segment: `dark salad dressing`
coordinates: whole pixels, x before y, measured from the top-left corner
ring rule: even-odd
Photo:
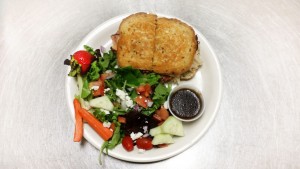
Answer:
[[[170,108],[173,113],[180,118],[188,120],[189,119],[191,119],[195,117],[200,113],[202,104],[203,104],[201,99],[200,98],[199,94],[195,91],[191,89],[186,88],[182,88],[173,93],[170,97],[169,102]]]

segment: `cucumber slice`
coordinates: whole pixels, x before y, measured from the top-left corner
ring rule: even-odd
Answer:
[[[159,126],[156,127],[151,129],[150,130],[149,134],[152,136],[154,136],[162,133],[161,127]]]
[[[180,136],[184,136],[183,126],[181,121],[180,121],[174,117],[173,116],[169,116],[167,120],[161,125],[162,133],[167,133],[173,135]]]
[[[153,146],[154,145],[165,144],[169,144],[174,143],[174,142],[171,135],[169,134],[158,134],[156,135],[155,135],[152,141]]]
[[[107,96],[104,96],[100,97],[90,100],[89,103],[91,107],[100,108],[110,111],[113,111],[113,107],[114,107],[112,103]]]

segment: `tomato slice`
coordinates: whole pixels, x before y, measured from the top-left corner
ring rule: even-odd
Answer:
[[[169,117],[169,113],[168,110],[163,107],[161,107],[161,108],[155,111],[155,115],[156,113],[160,118],[160,119],[164,121],[165,120]]]
[[[143,85],[140,86],[136,88],[137,93],[139,93],[139,94],[145,91],[145,86]]]
[[[122,140],[122,144],[123,148],[127,151],[132,151],[134,147],[133,141],[131,137],[129,136],[124,136]]]
[[[118,122],[125,124],[126,122],[126,118],[121,116],[117,116],[119,117],[117,118]]]
[[[142,95],[140,95],[136,97],[135,100],[136,101],[138,105],[142,106],[143,108],[147,108],[148,106],[147,102],[152,100],[150,100],[150,99]]]
[[[159,115],[155,113],[154,112],[153,117],[157,122],[162,122],[163,121]]]
[[[146,84],[145,87],[145,92],[143,93],[145,97],[149,97],[150,95],[151,93],[152,95],[152,89],[150,85],[148,84]]]
[[[152,139],[151,138],[147,138],[141,137],[142,138],[138,138],[136,142],[137,147],[140,149],[149,150],[153,148],[152,141]]]
[[[151,96],[149,95],[152,94],[152,89],[150,85],[151,84],[146,84],[144,85],[140,85],[140,86],[136,88],[137,93],[146,97],[147,97]]]
[[[98,86],[99,88],[97,90],[93,91],[93,95],[94,97],[103,96],[104,94],[105,83],[103,79],[102,74],[101,77],[96,81],[91,82],[89,83],[89,87],[92,88],[94,86]]]
[[[93,95],[94,97],[103,96],[104,94],[104,89],[105,87],[103,82],[99,87],[98,90],[94,91],[93,90]]]

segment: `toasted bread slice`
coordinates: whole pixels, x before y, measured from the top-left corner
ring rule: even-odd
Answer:
[[[188,71],[192,65],[197,48],[197,43],[196,36],[194,31],[191,27],[184,23],[176,19],[158,18],[157,21],[155,40],[155,49],[153,57],[153,68],[154,72],[164,74],[170,74],[179,75]]]
[[[138,69],[145,70],[152,70],[152,61],[154,52],[155,44],[155,36],[156,22],[157,16],[153,14],[139,13],[131,15],[123,20],[119,27],[119,31],[120,37],[117,44],[117,55],[118,65],[121,67],[131,66]]]

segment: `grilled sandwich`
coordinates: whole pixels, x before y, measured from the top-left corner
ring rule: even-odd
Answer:
[[[188,25],[177,19],[160,18],[153,14],[140,13],[136,13],[124,19],[121,23],[117,34],[118,36],[118,40],[114,45],[117,50],[117,57],[118,65],[121,67],[131,66],[136,69],[152,71],[163,75],[178,76],[185,74],[185,76],[191,78],[196,71],[192,71],[192,76],[189,72],[194,62],[196,52],[198,48],[198,42],[194,30]],[[198,70],[199,64],[196,66]]]

